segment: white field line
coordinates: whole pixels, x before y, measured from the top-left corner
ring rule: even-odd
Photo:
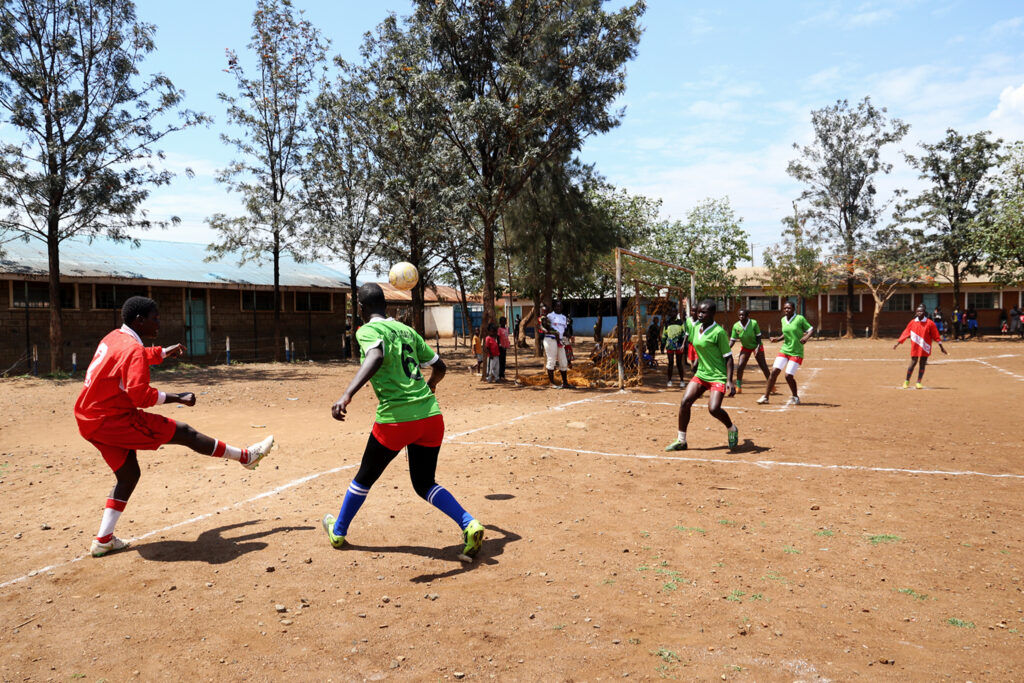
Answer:
[[[481,431],[485,430],[509,425],[514,422],[544,414],[553,411],[561,411],[568,407],[595,401],[597,397],[592,395],[592,397],[576,400],[550,407],[531,413],[523,414],[510,419],[457,433],[446,435],[445,441],[447,441]]]
[[[861,465],[830,465],[826,464],[764,460],[735,460],[720,458],[704,458],[660,455],[615,453],[544,445],[532,443],[484,442],[471,442],[455,441],[451,445],[464,446],[485,446],[516,447],[531,449],[536,448],[569,453],[647,460],[659,460],[732,465],[741,465],[761,467],[767,469],[773,467],[793,467],[825,470],[858,471],[885,473],[934,475],[949,476],[974,476],[992,478],[1024,479],[1024,474],[998,474],[970,471],[923,470],[919,469],[865,466]]]
[[[354,468],[355,464],[338,467],[328,470],[305,476],[256,495],[244,500],[223,507],[217,510],[192,517],[159,529],[153,530],[128,540],[135,541],[140,540],[184,526],[201,521],[222,512],[230,510],[261,499],[279,494],[285,491],[323,476]],[[58,563],[37,569],[17,578],[0,583],[0,589],[21,582],[38,575],[77,562],[91,555],[87,553],[67,561]]]
[[[842,362],[898,362],[903,363],[907,362],[908,356],[903,357],[867,358],[836,358],[828,357],[817,359],[821,361]],[[1000,354],[1000,355],[971,358],[948,358],[944,360],[929,360],[929,364],[952,363],[980,362],[987,359],[996,359],[1017,357],[1021,354]]]
[[[1022,376],[995,365],[979,359],[974,359],[979,363],[988,367],[994,369],[999,372],[1007,375],[1019,381],[1024,381],[1024,376]]]
[[[798,383],[798,390],[799,394],[804,395],[815,377],[822,368],[816,367],[809,369],[809,375],[802,384]],[[787,402],[781,408],[780,412],[784,412],[793,405]],[[784,385],[788,389],[788,383]],[[784,378],[779,377],[784,380]]]

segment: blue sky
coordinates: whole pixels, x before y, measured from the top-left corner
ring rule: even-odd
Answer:
[[[649,0],[638,57],[628,65],[628,88],[620,103],[627,111],[621,127],[587,141],[581,155],[617,186],[663,201],[665,218],[682,218],[702,198],[728,196],[754,242],[757,263],[763,248],[779,240],[782,219],[802,189],[785,174],[786,163],[797,156],[792,144],[810,141],[810,111],[847,98],[852,104],[866,96],[912,126],[908,137],[888,154],[896,169],[881,185],[883,197],[895,187],[920,187],[899,152],[940,139],[949,126],[965,134],[987,129],[1008,140],[1024,139],[1024,3],[1005,1],[774,2],[736,1],[712,3]],[[213,181],[214,173],[230,161],[234,152],[219,141],[226,114],[216,92],[233,90],[232,78],[224,72],[226,47],[243,53],[250,37],[253,1],[235,0],[158,2],[143,0],[137,4],[140,18],[157,25],[157,50],[143,66],[146,73],[161,71],[187,93],[187,106],[215,117],[213,127],[176,134],[163,145],[172,169],[193,168],[195,178],[178,177],[171,186],[154,192],[148,207],[153,218],[175,214],[184,219],[173,238],[208,242],[213,235],[202,220],[216,211],[237,212],[238,202]],[[406,1],[293,0],[332,42],[331,53],[356,60],[361,37],[391,11],[408,13]],[[149,232],[149,237],[172,238],[171,233]]]

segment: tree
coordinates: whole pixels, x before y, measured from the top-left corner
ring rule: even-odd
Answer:
[[[989,140],[987,131],[965,136],[949,128],[944,139],[934,144],[920,144],[924,152],[921,156],[905,155],[908,162],[920,173],[919,177],[931,184],[928,188],[899,207],[898,214],[901,220],[923,224],[922,234],[927,235],[937,248],[939,262],[950,266],[947,278],[952,282],[956,301],[960,302],[961,280],[964,274],[979,274],[986,268],[983,236],[991,215],[988,209],[994,193],[990,186],[992,169],[999,163],[1001,140]]]
[[[837,259],[833,261],[839,274],[853,273],[854,278],[866,286],[872,294],[874,301],[871,329],[871,339],[879,338],[878,319],[884,305],[898,289],[923,282],[934,283],[935,252],[921,239],[896,227],[890,227],[878,232],[870,244],[861,249],[850,263]]]
[[[424,44],[400,29],[393,15],[378,26],[375,33],[367,35],[361,48],[364,64],[348,67],[347,78],[355,98],[359,100],[359,116],[353,122],[371,153],[373,162],[370,181],[377,195],[382,231],[385,237],[382,250],[385,260],[409,261],[419,269],[420,280],[412,290],[413,328],[424,335],[424,291],[442,253],[444,231],[461,225],[465,183],[455,152],[442,135],[436,123],[435,95],[436,79],[427,68]]]
[[[440,274],[438,279],[450,283],[458,289],[460,298],[459,304],[461,308],[463,325],[469,324],[471,319],[468,303],[468,293],[481,279],[479,256],[482,246],[481,233],[473,221],[471,216],[467,214],[463,218],[463,224],[459,226],[454,224],[441,233],[440,264],[449,272]],[[455,330],[456,342],[460,333],[465,334],[466,329]]]
[[[794,215],[783,219],[784,227],[782,243],[765,251],[763,255],[767,276],[762,279],[762,284],[767,292],[786,297],[797,295],[802,303],[808,298],[816,296],[829,288],[833,281],[834,277],[829,265],[823,261],[821,250],[814,241],[807,236],[805,229],[806,217],[801,216],[794,201]],[[819,298],[816,325],[817,330],[821,332],[822,316]]]
[[[383,234],[380,230],[380,216],[377,210],[378,195],[371,182],[372,157],[353,122],[360,114],[346,82],[340,78],[333,88],[326,85],[311,107],[309,116],[313,138],[307,165],[302,171],[303,197],[306,212],[314,228],[312,237],[315,250],[325,250],[348,263],[350,283],[350,307],[353,324],[349,329],[349,349],[356,349],[354,320],[358,317],[357,274],[379,257]]]
[[[301,260],[309,238],[301,233],[301,203],[295,200],[295,190],[300,181],[303,156],[309,143],[307,103],[312,89],[325,65],[326,45],[317,29],[293,12],[291,0],[258,0],[253,20],[253,36],[248,46],[257,58],[256,77],[248,78],[236,51],[228,49],[228,72],[234,77],[238,95],[219,93],[218,98],[227,105],[227,121],[242,129],[238,137],[222,134],[221,139],[235,148],[242,157],[218,173],[217,180],[242,196],[246,215],[234,217],[219,212],[206,220],[219,234],[219,241],[209,247],[214,254],[241,253],[241,261],[271,259],[273,264],[274,308],[274,361],[280,360],[281,340],[280,256],[288,251]]]
[[[910,127],[898,119],[885,117],[885,108],[877,109],[866,96],[854,109],[844,99],[834,105],[813,111],[811,115],[814,138],[810,145],[802,147],[794,143],[794,148],[800,150],[800,158],[789,163],[787,173],[807,186],[798,199],[807,204],[806,214],[822,240],[833,248],[833,253],[844,263],[850,264],[873,232],[878,221],[886,212],[890,202],[876,203],[875,177],[879,174],[889,174],[893,165],[881,160],[882,148],[902,139]],[[846,274],[847,295],[845,336],[852,336],[854,272],[849,269]]]
[[[570,154],[585,137],[617,126],[622,113],[608,110],[625,88],[625,63],[635,56],[641,30],[638,24],[646,5],[640,0],[614,13],[602,11],[601,0],[538,2],[531,0],[417,0],[409,31],[427,43],[432,67],[436,71],[437,124],[460,155],[470,188],[468,203],[480,220],[483,242],[483,296],[485,324],[492,318],[495,300],[495,236],[499,218],[509,202],[515,198],[538,167],[549,159]]]
[[[75,235],[105,235],[117,239],[128,239],[128,229],[167,225],[165,221],[151,221],[141,206],[152,187],[168,184],[174,174],[158,166],[164,154],[153,147],[169,134],[207,121],[206,116],[180,108],[185,94],[160,73],[139,83],[139,68],[146,55],[154,50],[155,26],[139,21],[132,0],[79,0],[71,3],[40,0],[0,1],[0,109],[8,114],[8,128],[0,147],[0,206],[10,211],[0,218],[0,234],[6,229],[25,239],[37,239],[47,244],[49,267],[49,335],[51,372],[62,369],[63,332],[60,299],[60,248],[63,241]],[[177,121],[162,126],[160,119],[177,112]]]
[[[750,259],[748,232],[741,228],[742,218],[736,217],[727,198],[717,199],[708,198],[702,201],[688,213],[686,221],[663,222],[651,235],[642,247],[644,253],[694,270],[696,299],[732,297],[738,293],[738,284],[732,272],[740,262]],[[689,287],[689,276],[679,271],[663,274],[669,283]],[[641,268],[658,268],[644,264]]]
[[[1024,142],[1018,141],[1010,147],[1000,166],[998,175],[994,180],[994,193],[989,208],[989,219],[983,222],[984,230],[984,251],[991,255],[991,264],[994,268],[994,280],[1005,285],[1024,285]]]

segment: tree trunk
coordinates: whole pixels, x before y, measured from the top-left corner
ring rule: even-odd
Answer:
[[[853,329],[853,300],[854,280],[852,277],[848,277],[847,282],[846,322],[846,330],[843,336],[846,338],[851,338],[854,336]]]
[[[279,230],[275,228],[274,235],[273,262],[273,282],[274,290],[273,303],[274,307],[273,316],[274,340],[274,350],[273,359],[275,363],[281,361],[281,323],[280,310],[281,306],[280,287],[280,235]]]
[[[55,373],[62,370],[62,352],[63,342],[62,315],[60,291],[59,242],[57,238],[59,226],[55,217],[49,218],[48,238],[47,242],[49,274],[48,280],[50,317],[49,324],[50,362],[50,372]],[[27,364],[31,370],[32,358],[27,358]],[[27,297],[25,303],[27,311],[28,303]]]
[[[877,294],[873,292],[873,297],[875,304],[874,310],[872,316],[872,324],[870,338],[876,341],[879,337],[878,322],[881,310],[886,300],[881,300]]]
[[[493,321],[495,304],[495,250],[494,245],[495,219],[494,215],[486,215],[482,217],[483,229],[483,244],[484,250],[482,304],[483,302],[483,311],[481,325],[482,330],[486,329],[488,324]],[[485,373],[481,373],[481,380],[485,379]]]
[[[355,336],[355,330],[356,320],[358,316],[358,309],[356,269],[354,263],[355,260],[350,253],[349,266],[350,264],[350,276],[351,316],[352,316],[351,323],[347,328],[346,333],[349,340],[348,350],[350,358],[357,359],[358,355]]]
[[[821,298],[820,293],[817,297],[817,322],[816,326],[817,334],[816,336],[820,337],[823,330],[822,331],[823,322],[822,313]]]
[[[534,349],[535,357],[544,357],[543,344],[543,336],[541,332],[542,329],[540,321],[541,300],[538,292],[534,299],[534,315],[537,321],[535,326],[534,343]]]
[[[521,315],[520,322],[517,330],[516,339],[516,344],[524,348],[527,346],[526,341],[526,328],[534,315],[536,308],[528,312]]]
[[[961,307],[961,310],[966,310],[966,305],[960,304],[961,274],[959,264],[951,264],[953,272],[954,305],[954,307]]]
[[[553,275],[552,271],[553,251],[553,236],[549,230],[545,233],[544,254],[544,276],[543,289],[541,293],[541,301],[549,307],[552,307],[553,285]]]

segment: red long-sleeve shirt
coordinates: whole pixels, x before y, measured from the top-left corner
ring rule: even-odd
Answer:
[[[150,386],[150,366],[162,363],[164,356],[162,347],[145,347],[132,329],[125,326],[106,335],[99,344],[87,371],[83,388],[75,405],[74,413],[83,434],[91,433],[103,420],[130,417],[138,410],[164,402],[165,394]]]
[[[915,317],[908,324],[898,341],[901,345],[907,339],[911,339],[911,357],[929,357],[932,350],[932,344],[941,340],[937,327],[933,321],[927,318],[921,321]]]

